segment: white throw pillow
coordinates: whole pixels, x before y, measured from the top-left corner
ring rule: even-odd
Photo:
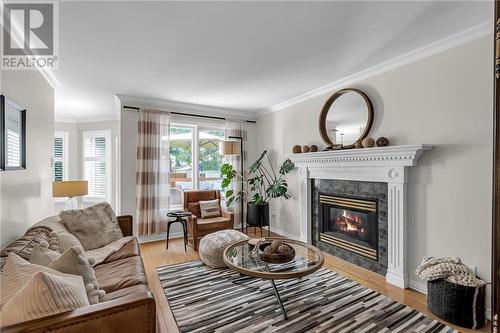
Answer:
[[[114,241],[123,237],[116,215],[110,205],[106,201],[83,209],[61,211],[60,215],[61,221],[66,227],[80,242],[84,250],[90,250],[102,247]]]
[[[11,251],[5,262],[1,276],[0,283],[0,308],[21,289],[32,277],[34,275],[39,272],[52,273],[50,274],[66,277],[71,275],[62,273],[47,267],[30,263]]]
[[[219,199],[214,199],[216,200],[199,201],[201,214],[201,218],[205,218],[220,217],[221,213]]]
[[[62,254],[58,254],[57,252],[48,249],[48,243],[42,241],[40,245],[36,245],[34,248],[29,261],[33,264],[45,266],[56,270],[62,273],[80,276],[82,277],[87,293],[90,304],[94,304],[98,303],[100,298],[104,297],[104,291],[99,291],[98,284],[93,266],[94,260],[92,257],[88,257],[83,256],[83,250],[77,246],[69,249]]]
[[[10,325],[20,322],[27,321],[48,316],[86,306],[89,306],[82,278],[78,276],[62,276],[53,274],[46,272],[37,272],[27,282],[2,308],[2,326]]]

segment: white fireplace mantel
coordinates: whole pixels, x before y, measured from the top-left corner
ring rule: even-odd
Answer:
[[[381,182],[388,182],[388,266],[386,281],[401,288],[407,288],[409,283],[407,256],[407,213],[408,207],[407,196],[410,167],[416,166],[418,161],[425,151],[433,149],[433,145],[417,144],[419,145],[409,145],[343,150],[296,154],[286,156],[294,162],[299,169],[300,193],[300,239],[311,243],[311,179],[330,179]]]

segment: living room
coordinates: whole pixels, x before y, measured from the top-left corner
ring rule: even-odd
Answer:
[[[2,3],[2,65],[0,73],[0,190],[1,212],[0,331],[14,332],[360,332],[495,332],[500,302],[499,274],[500,254],[500,165],[499,102],[500,48],[495,33],[499,4],[493,1],[257,1],[251,2],[183,1],[46,1]]]

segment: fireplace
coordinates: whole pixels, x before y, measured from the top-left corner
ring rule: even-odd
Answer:
[[[319,240],[321,241],[373,260],[378,260],[378,225],[377,200],[355,197],[339,196],[326,193],[319,193]]]

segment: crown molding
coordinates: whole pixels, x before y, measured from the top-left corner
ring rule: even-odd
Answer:
[[[238,120],[251,120],[256,121],[257,117],[256,113],[243,110],[228,109],[206,105],[195,104],[168,100],[149,98],[135,96],[129,95],[117,94],[115,95],[123,107],[124,105],[142,108],[155,108],[167,111],[189,113],[228,118]]]
[[[371,67],[328,84],[293,98],[284,101],[259,112],[257,117],[261,117],[323,94],[340,89],[355,83],[419,60],[423,59],[477,39],[493,34],[494,26],[493,21],[490,20],[450,36],[424,46]]]

